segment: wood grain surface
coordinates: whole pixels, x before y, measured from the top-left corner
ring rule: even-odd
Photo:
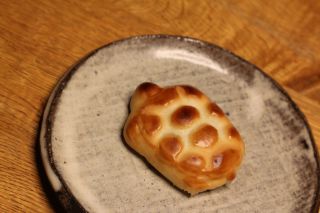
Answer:
[[[282,85],[289,93],[305,114],[312,128],[316,142],[320,143],[320,1],[286,0],[239,1],[235,0],[219,1],[204,0],[200,1],[165,0],[159,1],[79,1],[71,0],[67,1],[57,0],[48,1],[32,0],[0,0],[0,212],[62,212],[61,207],[56,200],[43,171],[39,154],[38,129],[42,111],[49,94],[57,81],[70,66],[91,50],[109,42],[130,36],[144,34],[169,34],[190,36],[222,46],[260,67]]]

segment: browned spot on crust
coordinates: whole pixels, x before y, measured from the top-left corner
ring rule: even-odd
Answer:
[[[191,86],[187,85],[183,85],[180,87],[182,87],[187,95],[193,95],[199,97],[199,98],[202,97],[203,93],[202,95],[202,92],[195,88]]]
[[[199,113],[197,109],[191,106],[183,106],[179,108],[172,114],[171,119],[172,123],[178,126],[188,126],[194,122],[192,121],[194,121],[200,117]]]
[[[206,125],[201,127],[193,133],[192,132],[191,138],[191,142],[195,145],[199,147],[205,148],[210,146],[218,140],[218,133],[216,129],[210,125]]]
[[[233,150],[230,149],[225,151],[220,154],[216,155],[212,157],[212,167],[214,172],[220,174],[222,174],[228,171],[238,165],[240,158],[239,154],[237,151]]]
[[[160,92],[161,90],[161,88],[155,84],[149,82],[145,82],[145,83],[140,84],[137,89],[137,91],[142,92],[140,93],[144,93],[149,97],[150,97]]]
[[[224,116],[224,113],[223,112],[218,105],[212,102],[208,105],[208,110],[211,115],[217,116],[221,117],[219,116]]]
[[[183,147],[182,143],[181,143],[180,139],[174,136],[170,136],[163,138],[160,142],[159,149],[161,156],[170,161],[175,161],[180,152],[182,151]]]
[[[229,136],[230,138],[240,140],[241,138],[239,133],[235,127],[231,127],[229,130]]]
[[[195,155],[191,155],[184,159],[181,163],[181,167],[186,170],[189,171],[194,172],[198,172],[202,170],[200,169],[203,169],[205,165],[205,161],[201,156]]]
[[[165,105],[177,98],[178,98],[178,94],[175,88],[171,87],[173,88],[168,88],[163,90],[159,93],[152,99],[150,100],[150,104],[161,105]]]
[[[141,115],[142,124],[144,128],[147,133],[147,134],[151,135],[155,133],[155,132],[161,128],[161,121],[159,117],[155,115]]]

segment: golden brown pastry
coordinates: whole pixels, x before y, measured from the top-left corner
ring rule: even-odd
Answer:
[[[241,162],[244,154],[244,145],[238,132],[230,122],[219,107],[200,91],[193,87],[184,85],[162,88],[152,83],[142,83],[136,90],[131,98],[130,107],[131,111],[124,128],[124,136],[127,144],[148,160],[147,161],[175,185],[179,188],[193,195],[197,193],[218,187],[233,180]]]

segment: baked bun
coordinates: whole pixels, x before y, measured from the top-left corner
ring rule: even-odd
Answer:
[[[130,106],[131,111],[124,127],[124,136],[127,144],[145,158],[155,168],[175,185],[179,188],[193,195],[203,191],[216,188],[233,180],[243,158],[244,152],[244,144],[238,132],[225,115],[221,109],[199,90],[193,87],[185,85],[174,86],[162,88],[152,83],[142,83],[135,91],[131,99]]]

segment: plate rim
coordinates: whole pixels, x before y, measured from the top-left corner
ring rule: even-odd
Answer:
[[[40,146],[41,158],[44,165],[46,161],[49,161],[49,165],[56,176],[61,185],[61,188],[55,192],[60,202],[66,210],[71,211],[84,212],[88,212],[76,198],[71,191],[58,171],[54,163],[52,149],[51,132],[53,124],[55,112],[61,96],[62,92],[74,74],[89,58],[93,56],[101,50],[118,44],[124,42],[132,40],[164,39],[174,39],[182,42],[193,43],[197,43],[206,46],[210,46],[219,51],[225,52],[232,57],[244,63],[260,73],[274,85],[278,91],[286,97],[290,105],[302,120],[310,138],[313,150],[313,155],[316,161],[317,181],[317,190],[311,208],[311,212],[317,212],[320,206],[320,161],[319,152],[314,139],[311,128],[306,117],[285,89],[274,79],[257,66],[227,49],[207,41],[188,36],[168,34],[146,34],[144,35],[136,35],[112,41],[101,46],[89,52],[74,63],[59,79],[51,91],[48,99],[42,113],[43,115],[40,131],[43,135],[40,139]],[[48,171],[45,167],[45,172],[48,178]],[[49,181],[52,186],[53,183],[49,177]],[[44,159],[45,156],[49,159]]]

